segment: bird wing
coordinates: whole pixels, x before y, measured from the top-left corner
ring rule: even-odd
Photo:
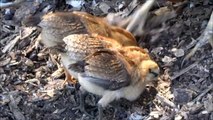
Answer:
[[[51,29],[49,28],[59,29],[61,34],[63,33],[63,34],[67,36],[67,35],[71,34],[86,33],[87,33],[86,27],[85,26],[83,22],[82,22],[80,17],[70,12],[58,12],[54,13],[50,13],[46,15],[43,16],[42,20],[39,24],[39,26],[40,26],[44,29]]]
[[[93,52],[99,51],[103,49],[104,49],[105,45],[98,39],[95,37],[93,37],[87,34],[74,34],[70,35],[64,38],[63,41],[65,42],[66,46],[66,47],[62,48],[66,50],[66,54],[72,59],[76,61],[82,60],[87,56],[90,54],[95,53]]]
[[[84,24],[81,20],[81,18],[75,15],[70,12],[54,12],[56,13],[51,13],[47,14],[42,17],[42,21],[39,24],[39,25],[42,29],[41,34],[42,39],[42,43],[46,45],[48,47],[54,47],[59,45],[63,46],[64,43],[62,39],[67,36],[71,34],[83,34],[88,33],[88,32]]]
[[[78,15],[80,18],[81,16],[81,20],[85,25],[86,27],[90,34],[91,33],[96,33],[103,36],[108,37],[112,36],[109,34],[111,34],[110,30],[111,31],[110,27],[111,27],[103,18],[94,16],[85,12],[74,11],[73,14]]]
[[[87,77],[89,82],[91,82],[106,89],[113,90],[115,90],[125,86],[129,85],[131,80],[130,72],[130,68],[128,65],[128,64],[125,59],[118,55],[118,53],[108,50],[103,50],[101,51],[95,52],[95,53],[88,56],[83,60],[76,63],[70,65],[69,69],[71,69],[75,71],[80,73],[83,77]]]
[[[80,12],[58,12],[54,13],[50,13],[46,15],[43,16],[42,20],[39,24],[40,27],[48,29],[51,28],[58,29],[62,30],[59,32],[62,33],[66,35],[66,36],[70,34],[75,34],[96,33],[103,36],[108,37],[109,37],[110,31],[109,25],[104,21],[100,18],[96,17],[86,13]]]
[[[94,52],[102,50],[106,48],[112,48],[112,46],[116,45],[118,47],[120,44],[116,42],[116,41],[112,39],[108,39],[104,37],[97,37],[100,35],[96,35],[80,34],[73,34],[64,38],[63,40],[65,43],[65,47],[61,47],[62,51],[66,51],[66,54],[73,60],[77,61],[82,60],[87,56],[90,54],[94,53]]]

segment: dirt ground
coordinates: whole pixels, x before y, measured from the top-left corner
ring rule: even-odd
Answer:
[[[156,40],[148,42],[140,38],[137,39],[141,46],[146,47],[155,61],[159,64],[161,71],[160,80],[155,84],[147,87],[146,91],[142,94],[140,98],[135,101],[131,102],[123,99],[115,102],[117,107],[108,107],[104,109],[104,119],[123,120],[173,120],[213,120],[213,50],[210,44],[208,43],[199,48],[196,53],[182,64],[183,59],[190,51],[197,41],[197,39],[203,32],[208,22],[213,9],[213,0],[190,0],[180,11],[177,16],[170,19],[165,22],[166,29],[160,32]],[[29,27],[18,26],[14,19],[10,20],[6,20],[5,10],[1,8],[0,25],[1,23],[0,38],[0,120],[78,120],[82,119],[85,120],[95,119],[85,115],[77,110],[72,109],[79,105],[79,85],[74,86],[68,85],[63,86],[64,78],[63,70],[60,65],[58,56],[49,56],[48,51],[37,40],[39,33],[36,27]],[[91,94],[86,97],[87,109],[93,114],[97,115],[97,108],[94,108],[99,98]],[[89,3],[87,1],[84,6],[84,11],[89,11],[94,14],[104,13],[104,10],[90,11]],[[28,9],[21,12],[16,12],[12,18],[23,19],[16,16],[23,16],[28,13]],[[173,6],[164,0],[160,0],[158,9],[165,6]],[[108,6],[116,8],[121,4],[113,7],[111,2],[106,2]],[[115,13],[119,9],[109,9]],[[99,0],[98,2],[103,2],[103,0]],[[62,6],[58,8],[64,9]]]

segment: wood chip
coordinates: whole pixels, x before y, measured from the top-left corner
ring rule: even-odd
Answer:
[[[163,103],[173,108],[177,107],[176,106],[175,104],[166,98],[158,94],[157,93],[156,98],[162,102]]]
[[[171,78],[171,80],[173,80],[187,72],[196,66],[197,66],[198,62],[197,60],[196,62],[187,67],[183,69],[177,73],[175,74],[177,75],[173,75]]]
[[[17,105],[19,101],[18,99],[17,101],[18,98],[15,100],[13,96],[12,95],[8,95],[10,96],[10,101],[9,106],[10,110],[13,114],[16,120],[25,120],[25,118],[21,111]]]
[[[17,37],[8,43],[10,44],[8,44],[3,48],[2,52],[5,53],[11,51],[12,49],[20,39],[20,36],[15,36]]]
[[[9,56],[7,59],[0,61],[0,67],[4,66],[10,63],[11,59]]]

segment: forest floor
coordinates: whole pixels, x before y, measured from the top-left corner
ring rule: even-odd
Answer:
[[[156,85],[149,86],[137,101],[130,102],[126,100],[122,100],[116,101],[119,103],[116,110],[110,106],[104,109],[104,119],[123,120],[143,120],[141,119],[150,120],[154,119],[169,120],[213,120],[213,50],[210,44],[208,43],[199,48],[197,52],[182,65],[183,58],[189,53],[197,39],[205,29],[213,9],[213,3],[209,0],[190,0],[177,16],[170,19],[165,22],[166,30],[161,31],[155,42],[146,43],[137,38],[141,46],[146,47],[155,61],[159,64],[161,71],[160,79]],[[79,99],[78,89],[74,89],[68,85],[63,86],[64,78],[63,70],[59,64],[58,56],[49,57],[48,50],[37,42],[38,30],[34,27],[29,27],[19,26],[12,24],[12,20],[6,20],[5,10],[1,9],[0,24],[1,24],[0,37],[0,120],[76,120],[84,119],[86,120],[93,119],[76,110],[71,109],[79,104]],[[86,102],[89,108],[96,105],[98,98],[91,94],[86,97]],[[29,8],[33,4],[28,4],[25,11],[15,13],[14,17],[19,16],[24,16]],[[114,8],[118,7],[123,0],[119,0],[117,6],[112,6],[112,2],[105,2],[109,7]],[[161,8],[169,6],[164,0],[159,0]],[[105,12],[103,8],[102,11],[90,11],[90,13],[97,14]],[[84,11],[90,10],[86,5],[90,5],[85,3]],[[100,3],[105,0],[99,0]],[[117,9],[111,11],[117,11]]]

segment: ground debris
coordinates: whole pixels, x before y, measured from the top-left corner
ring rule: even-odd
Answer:
[[[12,49],[20,39],[20,36],[16,36],[14,40],[13,38],[13,40],[8,43],[10,44],[8,44],[3,48],[2,52],[5,53],[12,50]]]
[[[17,105],[18,105],[21,99],[21,96],[19,96],[15,98],[14,95],[15,94],[9,94],[10,102],[9,103],[9,107],[15,118],[15,119],[20,120],[25,120],[25,118],[20,109]]]
[[[65,77],[60,60],[60,56],[50,55],[48,49],[44,48],[40,41],[39,35],[40,31],[35,25],[29,22],[39,22],[41,16],[47,12],[53,10],[67,11],[80,10],[99,16],[107,16],[106,19],[111,24],[126,28],[134,11],[142,5],[144,1],[117,0],[113,1],[105,0],[79,1],[66,0],[67,6],[61,5],[63,0],[59,0],[61,3],[46,1],[35,2],[29,1],[19,4],[21,6],[6,8],[16,10],[15,14],[12,20],[5,20],[7,10],[1,8],[0,17],[0,102],[1,106],[0,111],[0,120],[17,119],[17,120],[32,119],[53,119],[57,120],[66,119],[92,119],[80,113],[71,109],[79,104],[78,86],[63,86]],[[144,23],[142,36],[137,36],[137,40],[140,46],[147,48],[151,56],[159,65],[161,69],[161,75],[157,83],[157,87],[149,86],[137,101],[131,102],[124,100],[119,101],[118,108],[110,107],[106,108],[104,112],[106,119],[141,119],[150,120],[157,119],[161,120],[204,119],[213,119],[213,97],[212,83],[213,75],[213,58],[213,51],[210,44],[203,45],[191,58],[187,60],[184,66],[181,65],[183,58],[192,47],[196,45],[199,36],[203,33],[213,9],[211,0],[207,0],[189,1],[185,3],[180,0],[178,4],[176,0],[158,0],[153,6],[148,14],[147,21]],[[90,94],[87,97],[88,108],[92,107],[96,107],[97,97]],[[132,28],[136,31],[141,32],[142,28],[140,30]],[[32,24],[34,27],[27,26]],[[39,19],[31,19],[35,17]]]
[[[0,67],[4,66],[8,64],[9,64],[9,63],[11,60],[11,58],[9,57],[4,60],[0,61]]]

